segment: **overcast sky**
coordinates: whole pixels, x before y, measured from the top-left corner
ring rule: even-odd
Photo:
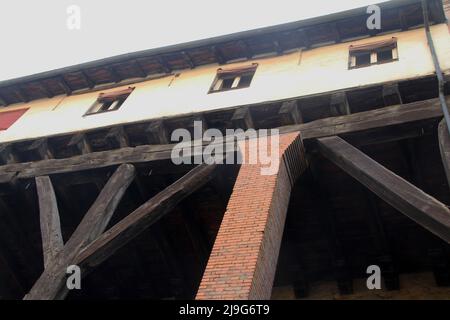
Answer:
[[[225,0],[220,1],[208,0],[131,0],[124,1],[110,0],[12,0],[8,1],[0,0],[0,7],[0,80],[9,79],[115,55],[200,39],[318,16],[381,2],[381,0]],[[71,5],[77,5],[81,11],[81,30],[69,30],[67,23],[68,16],[67,9]]]

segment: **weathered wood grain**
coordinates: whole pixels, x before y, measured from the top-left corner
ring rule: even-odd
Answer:
[[[450,137],[445,119],[443,119],[440,123],[438,128],[439,146],[443,164],[446,174],[448,184],[450,185]]]
[[[450,243],[450,210],[448,207],[375,161],[339,137],[335,136],[317,139],[319,149],[322,154],[365,186],[399,211],[436,235],[448,243]]]
[[[35,179],[39,203],[40,219],[40,224],[42,241],[44,260],[44,266],[46,267],[53,262],[58,253],[63,250],[64,244],[61,231],[60,220],[57,202],[53,186],[49,177],[47,176],[42,176]]]

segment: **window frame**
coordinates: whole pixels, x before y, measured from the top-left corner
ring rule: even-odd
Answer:
[[[220,68],[217,70],[216,75],[208,91],[208,94],[215,93],[224,92],[228,91],[248,88],[250,87],[256,72],[258,65],[257,63],[253,63],[252,65],[239,68],[236,68],[236,72],[232,69],[229,70]],[[247,76],[251,76],[251,79],[246,86],[239,86],[241,79]],[[227,88],[223,88],[223,84],[224,80],[228,80],[233,79],[231,86]],[[228,74],[221,75],[221,71],[225,73],[230,72],[229,76]],[[219,83],[220,83],[220,87],[216,88]],[[240,79],[236,84],[236,79]]]
[[[377,65],[394,62],[399,60],[398,48],[397,39],[392,37],[392,44],[387,44],[371,49],[363,50],[360,52],[352,52],[352,46],[350,46],[349,53],[348,68],[349,70],[368,67],[373,65]],[[386,50],[391,46],[392,57],[391,59],[379,61],[378,58],[378,53]],[[356,63],[356,59],[358,55],[362,55],[365,54],[370,54],[370,62],[365,64],[357,65]],[[367,44],[370,45],[370,43]]]
[[[123,90],[119,90],[116,94],[115,92],[105,93],[100,93],[96,100],[86,112],[83,116],[87,116],[106,113],[116,111],[120,108],[134,90],[134,87],[130,87]],[[107,103],[110,105],[104,110],[101,108]],[[113,109],[109,109],[115,102],[116,104]],[[101,104],[100,108],[97,110],[98,105]],[[106,97],[101,96],[105,95]]]

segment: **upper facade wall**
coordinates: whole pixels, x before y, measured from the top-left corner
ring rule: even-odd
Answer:
[[[24,104],[18,104],[3,108],[1,112],[24,108],[30,109],[6,131],[0,131],[0,142],[20,140],[67,133],[117,124],[183,114],[304,96],[355,87],[426,76],[432,74],[434,69],[423,28],[380,36],[303,51],[298,51],[279,56],[229,64],[220,67],[231,68],[256,62],[258,66],[250,88],[207,94],[216,75],[219,65],[212,65],[181,71],[179,76],[172,76],[140,82],[132,85],[135,89],[119,110],[87,116],[83,116],[96,100],[100,92],[114,91],[122,87],[112,89],[68,96],[62,96],[34,101]],[[382,40],[397,36],[399,61],[348,70],[349,46]],[[432,26],[432,32],[442,69],[450,74],[450,41],[448,25],[443,24]]]

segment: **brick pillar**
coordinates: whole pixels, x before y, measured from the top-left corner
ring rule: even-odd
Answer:
[[[196,299],[269,299],[271,294],[290,195],[292,185],[303,170],[305,166],[303,147],[298,133],[280,135],[280,162],[274,175],[261,175],[261,164],[242,164],[235,184],[198,291]],[[241,149],[249,150],[249,142],[241,143]]]

